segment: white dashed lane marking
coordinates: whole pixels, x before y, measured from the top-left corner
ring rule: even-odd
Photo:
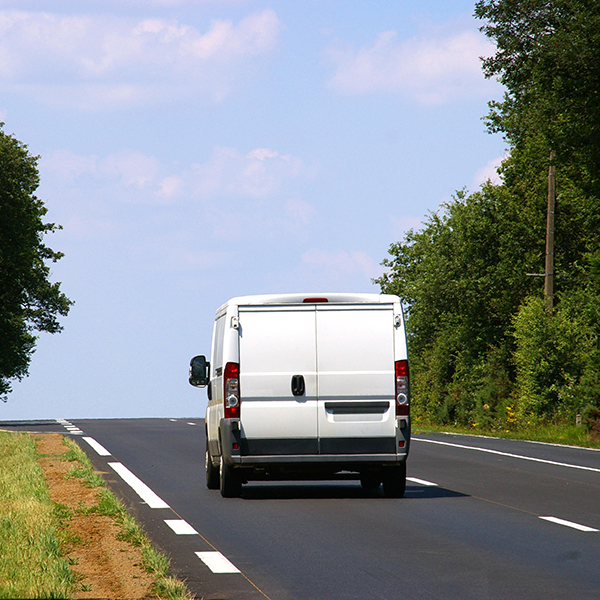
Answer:
[[[68,432],[74,435],[83,435],[84,432],[77,427],[68,421],[63,419],[56,419],[56,423],[57,422],[67,429]]]
[[[406,480],[420,485],[427,486],[438,486],[438,484],[421,479],[413,477],[406,477]]]
[[[575,529],[585,532],[598,532],[598,529],[593,528],[583,525],[566,520],[551,516],[540,516],[539,518],[544,520]]]
[[[91,437],[83,437],[82,439],[86,441],[100,456],[111,456],[111,453],[99,443]]]
[[[170,506],[133,473],[120,462],[108,462],[107,464],[128,484],[149,507],[155,509],[170,509]],[[214,574],[241,573],[224,555],[217,551],[195,553]],[[178,535],[201,535],[188,523],[182,519],[164,519],[165,523]],[[100,456],[112,456],[109,451],[92,437],[85,436],[81,438]],[[56,419],[69,433],[83,436],[84,432],[65,419]],[[197,425],[189,421],[187,425]]]
[[[241,573],[227,558],[217,551],[211,551],[209,552],[196,552],[196,554],[213,573]]]
[[[595,472],[600,472],[600,469],[585,466],[542,459],[493,450],[486,448],[464,445],[420,438],[413,438],[414,440],[464,449],[477,451],[519,459],[577,469]],[[540,519],[584,532],[598,532],[599,530],[588,526],[551,516],[539,516]],[[437,484],[411,477],[406,477],[407,481],[411,481],[418,484],[430,486],[436,486]]]
[[[150,508],[162,509],[163,508],[170,508],[168,504],[165,502],[144,483],[126,467],[122,464],[118,462],[109,462],[108,465],[116,471],[121,477],[140,497]]]
[[[197,531],[183,519],[165,519],[165,523],[178,535],[199,535]]]

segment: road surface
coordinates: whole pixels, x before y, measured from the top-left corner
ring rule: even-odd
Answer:
[[[378,599],[501,600],[600,599],[600,451],[459,435],[414,435],[408,465],[408,483],[405,499],[392,499],[363,491],[357,482],[252,482],[244,487],[242,499],[223,499],[218,491],[207,490],[204,483],[204,424],[202,419],[125,419],[121,420],[82,420],[24,423],[0,423],[0,428],[57,431],[77,438],[96,466],[136,515],[154,542],[171,557],[174,571],[199,598],[241,600],[323,600]]]

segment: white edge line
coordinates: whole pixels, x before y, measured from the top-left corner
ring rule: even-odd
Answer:
[[[197,531],[183,519],[165,519],[165,523],[173,530],[175,534],[180,535],[199,535]]]
[[[86,441],[100,456],[111,456],[111,453],[104,447],[94,439],[90,437],[83,437],[82,439]]]
[[[413,436],[412,439],[416,441],[421,441],[434,444],[442,445],[464,449],[473,450],[498,455],[541,463],[589,471],[600,473],[600,469],[591,467],[566,463],[514,454],[480,447],[444,442],[437,440],[432,440],[421,438],[417,438]]]
[[[170,508],[168,504],[165,502],[144,483],[126,467],[122,464],[118,462],[109,462],[108,465],[116,471],[121,477],[140,497],[151,508]]]
[[[438,484],[424,480],[418,478],[412,477],[406,477],[406,480],[409,481],[425,486],[438,486]]]
[[[600,530],[583,525],[555,517],[549,516],[540,516],[539,518],[544,520],[575,529],[585,532],[597,532]]]
[[[562,448],[582,450],[588,450],[594,452],[600,452],[600,448],[594,448],[572,445],[531,440],[511,438],[505,438],[494,436],[469,433],[460,433],[448,431],[440,431],[434,433],[449,436],[457,436],[457,435],[474,438],[502,440],[544,445],[554,446]]]
[[[240,573],[240,571],[224,556],[219,552],[212,551],[208,552],[196,552],[196,554],[213,573]]]
[[[600,448],[594,448],[578,446],[574,446],[570,445],[555,443],[532,440],[511,440],[514,441],[524,441],[528,443],[542,445],[554,446],[555,447],[571,449],[592,451],[593,452],[600,452]],[[497,439],[502,439],[501,437]]]

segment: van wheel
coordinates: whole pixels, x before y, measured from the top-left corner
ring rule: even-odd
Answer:
[[[212,458],[207,448],[205,456],[206,482],[207,488],[213,490],[219,489],[220,485],[220,477],[219,468],[215,467],[212,461]]]
[[[221,455],[220,470],[220,489],[222,497],[227,498],[241,497],[242,487],[242,481],[238,472],[234,469],[226,464]]]
[[[381,484],[381,476],[377,474],[373,473],[365,473],[361,474],[360,481],[362,488],[366,491],[374,491],[378,490]]]
[[[406,461],[397,466],[386,468],[383,472],[383,487],[386,497],[395,498],[400,498],[404,496],[406,484]]]

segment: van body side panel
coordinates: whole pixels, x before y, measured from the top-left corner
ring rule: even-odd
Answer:
[[[367,454],[396,453],[394,334],[394,313],[392,304],[349,305],[318,305],[317,310],[318,423],[321,454]]]
[[[239,306],[239,329],[242,454],[313,454],[317,452],[317,390],[315,336],[315,307],[302,305],[289,307],[281,306]],[[293,376],[301,376],[304,382],[304,392],[300,397],[292,394],[292,380]]]
[[[211,394],[211,398],[208,403],[206,418],[206,425],[208,434],[207,438],[210,454],[214,457],[218,457],[221,452],[219,445],[218,433],[219,423],[223,415],[223,380],[222,376],[223,366],[223,349],[226,318],[224,315],[214,321],[211,355],[210,378]]]

